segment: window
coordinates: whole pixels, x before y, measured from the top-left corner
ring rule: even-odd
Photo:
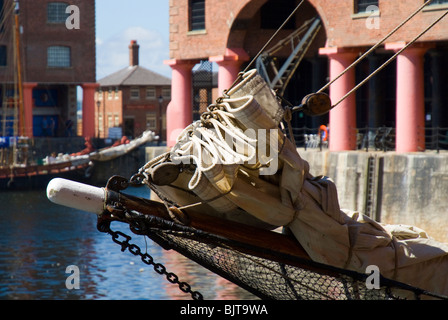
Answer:
[[[3,45],[0,45],[0,66],[6,66],[7,64],[7,47]]]
[[[131,88],[130,91],[130,98],[133,99],[139,99],[140,97],[140,92],[139,88]]]
[[[114,127],[113,116],[110,114],[108,114],[108,128],[112,128]]]
[[[52,46],[47,49],[47,66],[50,67],[70,67],[71,65],[71,51],[70,47],[62,46]]]
[[[146,90],[146,99],[151,100],[156,98],[156,91],[154,87],[148,87]]]
[[[156,130],[157,128],[157,117],[156,112],[148,112],[146,115],[146,126],[147,130]]]
[[[4,0],[0,0],[0,21],[4,22],[5,17]],[[0,33],[4,32],[4,27],[5,23],[0,23]]]
[[[101,112],[98,116],[98,122],[99,132],[102,133],[103,133],[104,129],[103,122],[103,115]]]
[[[191,31],[200,30],[204,30],[205,28],[205,0],[189,0],[189,30]]]
[[[428,4],[430,5],[437,5],[448,4],[448,0],[434,0],[430,3]]]
[[[377,11],[379,10],[378,3],[380,1],[376,0],[356,0],[355,3],[355,13],[364,13],[368,12]]]
[[[167,99],[170,100],[171,98],[171,88],[162,88],[162,97]]]
[[[61,2],[52,2],[47,4],[47,22],[50,23],[65,23],[68,17],[69,17],[69,13],[66,13],[66,9],[68,5],[68,4]]]

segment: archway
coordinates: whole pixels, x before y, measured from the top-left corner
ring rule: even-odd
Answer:
[[[320,19],[319,28],[306,48],[306,50],[297,67],[287,76],[291,77],[284,88],[275,88],[286,100],[295,105],[299,105],[303,97],[310,93],[319,90],[328,81],[328,59],[319,55],[319,48],[324,47],[327,39],[325,26],[316,9],[309,1],[305,1],[294,16],[277,35],[265,50],[269,51],[275,47],[280,48],[272,54],[270,62],[275,64],[277,70],[288,67],[288,59],[292,59],[293,52],[312,25],[313,19]],[[292,12],[300,2],[300,0],[293,1],[283,0],[254,0],[248,2],[239,12],[232,24],[227,43],[227,48],[243,48],[252,59],[242,65],[242,70],[253,59]],[[309,118],[300,113],[294,115],[292,123],[294,128],[302,128],[306,127],[316,129],[322,124],[328,124],[328,115]],[[304,32],[292,37],[300,28],[304,28]],[[270,74],[271,80],[275,79],[275,75]],[[256,68],[255,64],[250,68]]]

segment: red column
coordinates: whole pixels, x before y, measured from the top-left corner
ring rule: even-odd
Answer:
[[[219,67],[218,76],[218,86],[219,94],[222,94],[224,90],[229,89],[237,77],[241,67],[242,63],[249,60],[249,56],[244,49],[238,48],[227,48],[225,54],[220,56],[214,56],[209,58],[209,61],[217,63]]]
[[[29,137],[33,137],[33,105],[34,107],[32,92],[33,94],[33,90],[37,85],[37,83],[34,83],[27,82],[23,83],[23,94],[24,116],[24,127],[25,131],[24,132],[25,136]]]
[[[424,74],[423,57],[428,48],[420,45],[414,45],[405,50],[397,56],[397,73],[396,104],[396,152],[403,153],[410,152],[425,151],[425,146],[424,93]],[[385,48],[396,52],[404,47],[407,43],[400,42],[386,44]]]
[[[199,61],[183,60],[174,60],[165,61],[165,64],[169,65],[172,69],[171,100],[167,108],[166,114],[167,120],[167,146],[172,147],[181,131],[186,127],[191,124],[193,119],[192,114],[192,69]]]
[[[329,147],[330,151],[335,151],[356,150],[356,101],[355,94],[352,94],[340,103],[340,104],[330,111],[329,138]],[[347,49],[335,47],[329,47],[319,49],[320,54],[329,56],[330,81],[334,79],[338,76],[348,67],[352,64],[357,56],[357,52],[351,49]],[[355,86],[355,69],[353,68],[330,86],[330,97],[333,104],[337,103],[339,100]]]
[[[95,100],[94,98],[95,94],[95,90],[99,87],[99,83],[82,83],[81,86],[83,90],[82,118],[82,135],[85,137],[95,137]]]

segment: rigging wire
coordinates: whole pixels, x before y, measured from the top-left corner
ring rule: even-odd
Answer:
[[[225,92],[227,92],[231,90],[236,84],[244,73],[247,72],[252,65],[265,50],[277,35],[284,27],[296,13],[305,1],[306,0],[302,0],[276,31],[266,43],[259,51],[257,54],[250,62],[242,72],[240,72],[237,78],[230,87],[229,89],[225,90]],[[428,0],[431,1],[433,0]]]

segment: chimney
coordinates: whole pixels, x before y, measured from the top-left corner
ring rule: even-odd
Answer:
[[[138,45],[136,40],[131,40],[131,42],[129,46],[130,51],[129,49],[130,66],[138,66],[139,64],[139,45]]]

